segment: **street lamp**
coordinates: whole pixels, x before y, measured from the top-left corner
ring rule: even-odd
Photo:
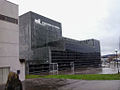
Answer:
[[[117,53],[118,52],[116,48],[115,53],[116,51],[116,57],[117,63],[118,75],[119,73],[119,69],[118,64]]]

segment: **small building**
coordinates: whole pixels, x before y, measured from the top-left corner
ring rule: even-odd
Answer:
[[[18,5],[15,4],[5,0],[0,0],[0,84],[6,83],[8,75],[10,71],[15,72],[19,74],[21,80],[24,80],[25,78],[25,64],[24,62],[20,62],[19,57],[19,24],[18,9]]]
[[[58,70],[61,70],[68,69],[71,67],[71,63],[74,63],[75,68],[86,67],[99,67],[101,64],[100,42],[98,40],[92,39],[81,41],[68,38],[62,37],[62,28],[61,23],[58,22],[45,17],[30,11],[24,14],[19,17],[20,29],[20,52],[20,59],[25,59],[27,63],[26,64],[26,74],[38,74],[42,71],[49,71],[49,65],[53,63],[57,63],[58,65]]]

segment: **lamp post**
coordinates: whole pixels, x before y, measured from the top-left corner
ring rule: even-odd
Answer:
[[[117,65],[118,73],[119,75],[119,69],[118,65],[117,54],[117,52],[119,51],[115,50],[116,54]]]

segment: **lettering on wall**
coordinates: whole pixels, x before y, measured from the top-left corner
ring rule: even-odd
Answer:
[[[60,29],[60,27],[56,26],[46,22],[39,20],[41,19],[36,19],[33,21],[37,24],[44,26],[48,26],[58,29]]]

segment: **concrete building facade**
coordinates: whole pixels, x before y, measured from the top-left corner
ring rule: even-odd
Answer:
[[[36,74],[41,72],[39,71],[49,71],[49,65],[52,63],[57,63],[58,65],[59,70],[70,68],[70,64],[74,62],[75,68],[86,67],[99,67],[101,63],[100,62],[100,42],[97,40],[93,39],[81,41],[68,38],[62,37],[62,28],[61,23],[55,21],[30,11],[24,14],[19,17],[20,29],[19,37],[20,45],[20,59],[24,59],[27,61],[26,68],[27,74]]]
[[[6,83],[8,74],[10,71],[15,72],[19,74],[21,80],[24,80],[25,78],[25,66],[24,62],[20,62],[19,57],[19,24],[18,20],[19,22],[18,11],[18,5],[17,5],[5,0],[0,0],[0,84],[2,83]]]
[[[40,58],[44,61],[48,60],[46,59],[50,59],[47,57],[49,57],[47,53],[48,53],[50,46],[49,48],[48,43],[56,41],[60,39],[61,37],[62,39],[62,34],[61,25],[60,23],[47,18],[43,16],[42,16],[30,11],[30,12],[24,14],[19,17],[20,21],[19,20],[20,26],[20,32],[19,36],[20,40],[19,39],[20,43],[20,57],[21,59],[32,60],[40,59]],[[39,55],[37,55],[35,54],[39,53]],[[36,57],[39,56],[39,58]]]

